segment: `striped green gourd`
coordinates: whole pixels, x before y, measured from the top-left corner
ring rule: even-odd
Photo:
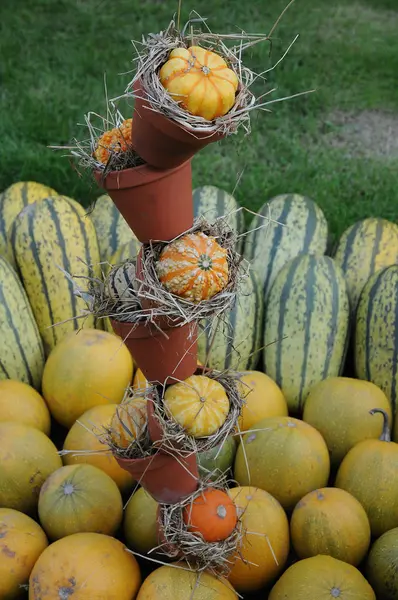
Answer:
[[[254,369],[258,362],[262,343],[263,297],[255,273],[251,270],[249,276],[242,288],[234,308],[225,315],[212,320],[202,320],[198,341],[198,357],[201,362],[212,368],[222,370],[230,368],[238,371]]]
[[[349,302],[344,278],[340,269],[329,256],[300,255],[288,263],[277,276],[268,296],[266,309],[264,339],[264,370],[281,388],[286,399],[291,413],[301,413],[305,399],[313,385],[328,377],[341,375],[344,364],[347,345],[349,322]]]
[[[0,256],[0,379],[11,379],[18,380],[40,389],[45,359],[42,341],[39,332],[33,313],[26,294],[17,274],[5,258]]]
[[[96,229],[99,247],[101,262],[110,261],[112,255],[124,245],[132,241],[138,246],[139,242],[123,217],[111,199],[108,195],[102,195],[96,201],[93,210],[89,213]]]
[[[224,190],[212,185],[200,186],[193,191],[193,197],[194,217],[203,216],[209,223],[214,222],[218,217],[226,216],[226,220],[232,230],[236,231],[238,235],[244,233],[245,229],[244,215],[243,211],[234,197]],[[243,238],[238,238],[237,249],[239,252],[242,247]]]
[[[390,400],[395,415],[397,415],[398,395],[398,265],[386,268],[373,275],[366,284],[360,297],[356,316],[355,339],[355,359],[356,371],[358,378],[367,380],[372,382],[382,389]]]
[[[78,209],[65,198],[59,196],[47,198],[27,206],[15,219],[10,230],[10,245],[14,258],[43,340],[46,354],[71,331],[76,330],[83,326],[94,327],[96,322],[91,314],[84,319],[78,318],[86,307],[85,302],[74,294],[74,284],[61,270],[74,277],[86,277],[99,276],[99,253],[95,230],[91,221],[81,215],[82,208]],[[87,284],[87,279],[75,279],[84,288]]]
[[[347,229],[340,238],[334,256],[336,263],[340,265],[346,278],[352,313],[356,311],[360,295],[366,283],[373,274],[384,268],[398,263],[398,226],[390,221],[380,218],[367,218],[356,223]]]
[[[252,220],[245,241],[244,255],[251,264],[257,275],[266,298],[276,277],[280,271],[290,260],[303,253],[322,255],[326,252],[328,240],[328,227],[326,219],[321,209],[309,198],[296,194],[278,195],[263,205],[258,214]]]

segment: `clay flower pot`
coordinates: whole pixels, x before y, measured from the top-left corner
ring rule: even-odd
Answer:
[[[141,243],[153,240],[169,241],[193,226],[192,180],[191,165],[189,160],[175,168],[164,170],[155,169],[147,164],[133,168],[110,172],[104,179],[100,171],[95,171],[94,175],[99,185],[105,189],[124,218]]]
[[[114,332],[122,338],[132,355],[136,363],[143,373],[147,380],[161,385],[174,383],[185,379],[192,375],[197,369],[197,327],[190,324],[176,327],[166,328],[161,331],[151,323],[141,324],[132,328],[132,324],[111,320]]]
[[[132,144],[137,153],[149,164],[157,168],[164,169],[174,168],[190,159],[201,149],[211,143],[219,141],[225,136],[219,133],[199,132],[190,131],[178,123],[167,118],[161,114],[151,109],[150,104],[144,99],[145,93],[138,81],[134,85],[134,92],[136,96],[133,116],[132,137]]]
[[[159,503],[172,504],[177,503],[186,498],[197,490],[199,476],[197,463],[195,454],[182,457],[157,452],[155,455],[139,459],[128,459],[115,457],[120,467],[129,472],[138,483]]]

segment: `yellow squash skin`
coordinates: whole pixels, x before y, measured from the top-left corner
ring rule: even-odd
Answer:
[[[124,512],[123,530],[127,545],[131,549],[142,554],[146,554],[155,548],[159,545],[158,536],[157,514],[159,506],[157,502],[148,494],[144,488],[140,487],[129,500]]]
[[[132,231],[108,195],[101,195],[95,202],[93,210],[89,213],[97,234],[100,256],[102,262],[110,261],[113,264],[117,264],[123,260],[112,262],[114,253],[120,250],[123,245],[131,243],[135,248],[139,249],[140,244]],[[138,254],[138,250],[133,254],[129,254],[126,258],[133,258]]]
[[[331,557],[319,555],[295,563],[282,575],[271,591],[268,600],[331,600],[335,598],[339,600],[377,600],[371,587],[362,574],[353,566]]]
[[[384,600],[396,600],[398,597],[398,572],[397,568],[398,556],[398,528],[394,528],[382,535],[373,545],[369,554],[366,566],[366,576],[377,595],[377,598]]]
[[[16,217],[11,230],[10,242],[19,271],[43,340],[46,354],[70,332],[75,331],[82,327],[95,327],[94,318],[90,315],[83,320],[78,318],[86,307],[85,302],[74,294],[74,285],[64,274],[59,267],[74,277],[78,276],[87,277],[97,273],[96,267],[92,271],[88,265],[99,265],[99,255],[94,226],[88,219],[84,219],[76,208],[62,197],[52,197],[28,206]]]
[[[398,266],[391,266],[377,273],[371,277],[363,290],[357,310],[355,336],[355,365],[358,378],[368,380],[380,387],[389,399],[394,415],[397,411],[398,397],[398,271]]]
[[[379,387],[369,382],[345,377],[331,377],[314,386],[306,400],[304,407],[303,420],[311,425],[321,433],[328,445],[332,465],[337,467],[351,448],[365,439],[377,439],[380,435],[380,420],[369,414],[370,410],[376,407],[385,410],[392,423],[392,413],[389,400]]]
[[[244,397],[244,403],[239,420],[239,427],[241,432],[246,432],[255,427],[256,424],[266,418],[277,416],[288,416],[288,409],[286,401],[280,389],[272,379],[263,373],[256,371],[248,371],[241,373],[239,378],[241,383],[240,388],[241,395]]]
[[[292,509],[305,494],[313,490],[327,485],[330,468],[329,453],[326,444],[321,435],[317,430],[302,421],[289,417],[271,417],[263,420],[256,424],[255,432],[244,434],[236,455],[234,473],[235,480],[242,486],[253,485],[270,493],[288,510]]]
[[[50,436],[51,420],[49,410],[42,396],[32,387],[22,382],[9,379],[0,381],[0,421],[15,421],[38,429],[47,435]]]
[[[318,555],[328,555],[358,567],[366,554],[370,545],[371,535],[369,520],[366,513],[359,501],[346,491],[336,488],[323,488],[311,492],[302,498],[295,508],[292,515],[290,525],[292,544],[299,558],[303,559]]]
[[[188,435],[195,437],[205,437],[216,433],[226,420],[230,406],[228,397],[222,385],[213,379],[200,375],[193,375],[184,381],[168,387],[164,396],[164,403],[167,413],[184,428]]]
[[[0,255],[7,256],[8,250],[8,236],[9,230],[14,220],[24,207],[39,200],[58,194],[55,190],[40,183],[29,181],[24,182],[18,182],[13,184],[2,193],[0,195]]]
[[[343,234],[338,244],[334,257],[337,264],[341,267],[346,278],[352,313],[354,314],[357,307],[362,290],[369,279],[373,274],[388,266],[396,264],[398,260],[398,226],[385,219],[377,218],[367,218],[356,223],[347,229]]]
[[[46,535],[40,526],[31,518],[16,510],[0,507],[0,598],[7,600],[12,600],[23,597],[21,586],[27,585],[30,573],[36,561],[48,545]]]
[[[239,83],[238,78],[234,71],[228,68],[227,64],[221,56],[198,46],[193,46],[189,48],[176,48],[171,52],[168,61],[160,68],[159,77],[162,84],[176,102],[193,115],[200,116],[209,121],[226,114],[235,105],[235,96]]]
[[[151,573],[144,582],[137,596],[137,600],[188,600],[192,598],[192,600],[238,600],[238,596],[230,585],[225,579],[218,577],[206,572],[202,573],[199,582],[196,573],[191,571],[185,563],[174,563],[184,568],[175,568],[175,566],[162,566]]]
[[[28,298],[22,285],[14,270],[6,259],[0,257],[0,380],[14,379],[25,383],[39,389],[45,360],[43,345],[35,319]]]

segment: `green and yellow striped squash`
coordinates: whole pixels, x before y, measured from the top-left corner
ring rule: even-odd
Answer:
[[[226,314],[213,320],[202,320],[198,340],[198,357],[201,362],[214,369],[222,370],[230,368],[238,371],[254,369],[259,360],[262,343],[263,297],[255,273],[250,271],[249,277],[241,288],[241,292],[237,298],[234,308]]]
[[[0,194],[0,256],[7,256],[8,252],[8,232],[11,225],[15,218],[24,207],[36,201],[52,195],[57,195],[57,192],[51,188],[36,182],[28,181],[26,182],[18,182],[13,184]]]
[[[123,263],[128,260],[135,260],[140,250],[141,246],[140,242],[136,239],[133,239],[128,242],[122,245],[111,257],[109,261],[109,265],[107,267],[107,272],[113,266]]]
[[[213,185],[200,186],[193,191],[193,196],[194,218],[202,216],[210,223],[214,222],[217,218],[225,216],[228,224],[238,235],[244,233],[245,229],[245,224],[243,211],[234,197],[227,192]],[[241,250],[243,238],[238,238],[237,250]]]
[[[356,223],[347,229],[340,239],[333,257],[342,269],[346,279],[352,312],[355,313],[362,290],[371,276],[378,271],[384,268],[398,263],[398,226],[390,221],[380,218],[367,218]]]
[[[0,256],[0,380],[5,379],[19,380],[36,388],[40,388],[45,359],[42,341],[39,332],[29,301],[17,274],[5,258]]]
[[[51,197],[29,205],[21,212],[15,220],[10,231],[10,243],[19,272],[43,340],[46,354],[71,331],[84,327],[95,327],[94,319],[91,315],[83,319],[77,318],[86,307],[85,302],[74,294],[74,283],[64,275],[63,270],[74,277],[89,277],[98,274],[99,254],[95,231],[92,223],[81,216],[81,212],[72,204],[62,197]],[[81,283],[83,290],[87,284],[87,280],[76,279],[77,284]],[[94,265],[93,270],[88,265]]]
[[[258,213],[252,220],[245,241],[244,255],[256,273],[266,298],[276,277],[282,268],[292,259],[301,254],[323,255],[326,251],[328,240],[328,227],[326,219],[322,211],[315,202],[308,198],[297,194],[278,195],[264,204]]]
[[[390,401],[394,414],[397,415],[398,395],[398,265],[385,268],[372,276],[363,289],[358,306],[356,317],[355,338],[355,359],[356,371],[358,378],[370,381],[382,389]]]
[[[298,414],[302,412],[303,405],[310,390],[315,384],[328,377],[340,375],[343,369],[347,346],[349,323],[349,302],[344,278],[340,269],[329,256],[301,255],[290,261],[278,274],[268,296],[266,311],[264,337],[264,370],[281,388],[286,399],[291,413]]]
[[[96,201],[93,210],[89,213],[94,224],[97,233],[101,262],[110,261],[112,255],[124,245],[132,241],[138,246],[139,242],[131,229],[108,195],[102,195]]]

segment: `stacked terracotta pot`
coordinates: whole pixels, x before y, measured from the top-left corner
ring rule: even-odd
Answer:
[[[103,179],[101,173],[94,174],[98,183],[104,187],[140,242],[145,245],[152,241],[169,241],[191,228],[193,223],[191,159],[198,150],[211,142],[220,139],[218,135],[197,136],[153,110],[143,98],[143,90],[138,86],[139,96],[135,105],[132,130],[132,141],[134,149],[145,162],[142,166],[111,172]],[[197,326],[192,324],[171,326],[163,317],[154,322],[144,322],[133,328],[130,323],[112,320],[112,326],[116,334],[122,337],[146,379],[162,386],[185,380],[197,371]],[[140,459],[117,459],[122,467],[129,471],[159,503],[175,503],[196,491],[198,483],[197,458],[195,454],[181,454],[177,447],[174,452],[166,452],[160,448],[154,455]],[[154,403],[148,401],[149,433],[153,443],[159,442],[162,433],[157,430],[152,408]]]

